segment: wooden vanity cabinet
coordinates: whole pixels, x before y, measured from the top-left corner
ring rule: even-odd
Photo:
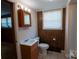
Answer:
[[[38,59],[38,44],[36,42],[34,45],[30,46],[24,45],[20,45],[21,51],[22,59]]]

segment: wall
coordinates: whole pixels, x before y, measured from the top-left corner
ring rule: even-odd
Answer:
[[[76,46],[77,40],[76,36],[77,38],[77,32],[76,34],[77,28],[77,8],[76,4],[72,4],[74,5],[70,5],[69,8],[69,13],[71,16],[69,18],[69,31],[70,37],[69,35],[70,42],[69,40],[70,45],[69,43],[70,47],[69,45],[70,49],[76,49],[77,47],[76,48],[77,44]],[[73,45],[73,43],[74,43],[74,44]]]
[[[18,37],[18,42],[21,40],[25,39],[34,38],[36,35],[37,37],[37,25],[36,16],[36,12],[32,10],[31,11],[31,25],[32,23],[31,27],[27,28],[23,28],[22,30],[22,28],[18,29],[18,35],[17,33]]]
[[[66,39],[65,44],[66,42],[65,46],[65,50],[69,56],[70,52],[71,51],[77,49],[77,8],[76,4],[71,4],[67,6],[67,8],[66,12],[67,10],[66,14],[67,12],[66,17]]]
[[[31,11],[31,25],[32,23],[31,27],[21,28],[19,28],[18,32],[19,30],[18,35],[19,40],[26,39],[33,38],[37,36],[37,25],[36,16],[36,12],[32,10]]]
[[[21,40],[26,39],[33,38],[37,36],[37,25],[36,16],[36,12],[32,10],[31,11],[31,25],[32,23],[31,27],[27,28],[22,28],[18,29],[18,42]],[[19,47],[19,46],[18,45],[18,47]],[[20,52],[20,51],[19,50],[19,52]]]
[[[19,42],[24,39],[35,38],[33,37],[37,36],[37,21],[36,17],[37,19],[36,11],[30,8],[31,10],[31,27],[27,28],[19,28],[18,25],[17,10],[17,3],[20,1],[13,0],[8,0],[14,3],[14,17],[15,31],[16,38],[17,44],[16,42],[17,55],[18,59],[22,59],[21,58],[20,46]],[[27,8],[27,5],[23,4],[26,6]],[[22,2],[20,2],[20,3],[21,3]],[[30,7],[28,7],[28,8],[29,8]]]
[[[60,51],[60,50],[64,50],[64,46],[65,38],[65,8],[64,7],[62,13],[63,11],[62,21],[62,28],[64,29],[60,30],[55,30],[57,29],[49,30],[44,30],[42,29],[43,21],[43,14],[42,13],[44,12],[37,12],[37,18],[38,22],[37,20],[38,24],[38,36],[40,37],[40,41],[43,42],[44,42],[50,45],[49,50]],[[53,38],[57,39],[54,41]]]

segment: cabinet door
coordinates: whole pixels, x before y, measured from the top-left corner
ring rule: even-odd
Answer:
[[[38,44],[37,43],[35,44],[31,47],[31,59],[38,59],[38,45],[37,47]]]
[[[19,25],[18,23],[19,27],[23,27],[24,25],[24,14],[23,10],[19,9],[18,12],[18,21]]]
[[[21,51],[22,59],[31,59],[31,56],[29,55],[31,55],[30,51],[31,51],[30,47],[28,46],[21,45],[20,48],[21,46]]]

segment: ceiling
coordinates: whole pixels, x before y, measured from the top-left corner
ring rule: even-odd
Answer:
[[[38,11],[43,10],[48,10],[60,8],[64,8],[67,4],[68,0],[18,0],[21,2],[24,4],[25,4],[34,9]]]
[[[48,0],[17,0],[20,2],[33,9],[37,11],[41,11],[42,9],[42,11],[55,9],[62,8],[63,8],[67,5],[68,1],[69,0],[52,0],[54,1]],[[1,15],[10,14],[10,5],[6,3],[2,0],[1,3]],[[77,3],[77,0],[71,0],[70,4],[71,2],[71,4],[76,3]],[[12,1],[13,0],[11,0],[11,1]],[[51,2],[50,3],[50,1],[51,1]]]

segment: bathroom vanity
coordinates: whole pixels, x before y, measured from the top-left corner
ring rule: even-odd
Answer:
[[[21,51],[22,59],[38,59],[38,44],[36,40],[27,40],[29,41],[25,40],[27,41],[21,43],[20,45]]]

